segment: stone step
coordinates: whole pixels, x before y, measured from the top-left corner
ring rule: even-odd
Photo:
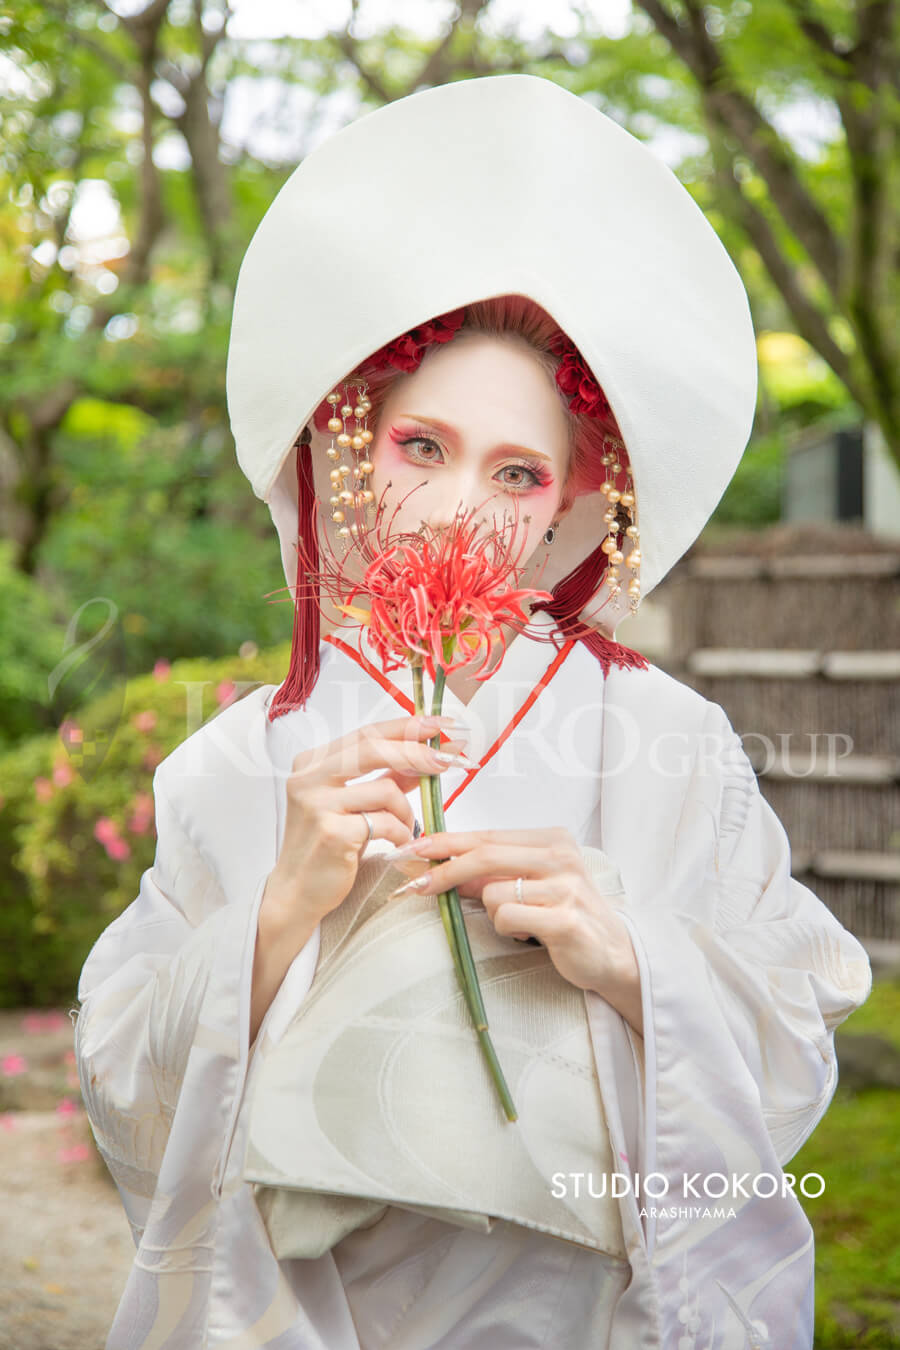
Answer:
[[[807,680],[819,676],[829,680],[871,682],[894,682],[900,679],[900,651],[881,651],[877,650],[846,652],[803,649],[708,647],[698,649],[688,655],[685,672],[690,676],[722,678],[743,678]]]
[[[870,852],[855,850],[792,850],[792,873],[796,876],[810,875],[831,878],[892,883],[900,883],[900,853]]]
[[[700,556],[683,560],[679,567],[686,576],[705,580],[720,581],[767,579],[804,579],[823,580],[853,577],[880,578],[897,576],[900,572],[900,552],[886,551],[882,553],[857,554],[851,561],[842,553],[760,557],[738,556]]]
[[[799,749],[785,753],[771,745],[761,745],[745,733],[745,751],[756,772],[766,780],[802,780],[834,785],[856,784],[889,787],[900,781],[900,756],[853,753],[842,754],[838,745],[818,747],[812,753]]]

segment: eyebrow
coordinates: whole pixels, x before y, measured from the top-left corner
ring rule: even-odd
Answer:
[[[458,438],[458,433],[453,426],[432,417],[427,417],[414,414],[400,414],[400,415],[434,428],[443,434],[452,438]],[[508,443],[504,443],[499,449],[511,451],[518,451],[552,463],[552,457],[542,452],[524,446]]]

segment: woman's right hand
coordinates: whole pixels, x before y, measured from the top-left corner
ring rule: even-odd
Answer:
[[[286,785],[287,807],[283,844],[263,897],[260,922],[284,934],[296,933],[303,943],[322,919],[341,904],[355,882],[362,851],[368,842],[368,828],[361,812],[366,812],[372,822],[373,838],[382,838],[399,847],[413,839],[414,815],[406,796],[424,774],[440,773],[449,766],[426,742],[441,732],[460,735],[454,718],[412,716],[365,725],[337,740],[296,755]],[[464,742],[459,739],[444,742],[440,754],[460,755]],[[381,769],[385,772],[359,784],[346,781]]]

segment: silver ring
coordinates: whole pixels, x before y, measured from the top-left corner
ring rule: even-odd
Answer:
[[[371,841],[374,835],[374,828],[371,820],[367,813],[361,810],[359,813],[365,821],[368,829],[368,835],[364,845],[364,847]]]
[[[517,902],[522,903],[523,901],[523,894],[522,892],[523,880],[522,876],[515,879],[515,895]]]

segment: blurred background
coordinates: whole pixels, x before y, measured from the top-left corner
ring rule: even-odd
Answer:
[[[540,74],[588,100],[645,142],[678,174],[720,235],[747,285],[759,344],[760,390],[754,433],[742,463],[703,536],[618,636],[727,710],[793,843],[793,870],[867,945],[877,974],[873,997],[838,1036],[842,1081],[834,1104],[792,1168],[825,1176],[825,1195],[805,1202],[817,1236],[817,1347],[900,1346],[900,1223],[891,1187],[900,1163],[900,750],[898,744],[900,513],[900,165],[900,5],[894,0],[459,0],[114,0],[14,0],[0,11],[0,1169],[8,1214],[0,1238],[0,1350],[100,1350],[126,1274],[132,1242],[114,1190],[94,1152],[77,1091],[69,1017],[81,965],[94,938],[132,899],[154,852],[152,770],[188,733],[260,682],[280,684],[288,659],[292,619],[274,529],[236,466],[223,393],[230,310],[239,263],[255,227],[293,167],[323,139],[362,112],[431,85],[505,71]],[[349,182],[335,186],[335,209],[366,215]]]

